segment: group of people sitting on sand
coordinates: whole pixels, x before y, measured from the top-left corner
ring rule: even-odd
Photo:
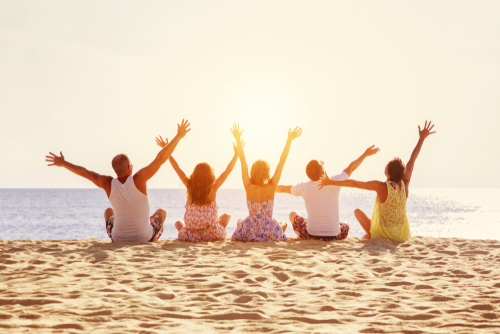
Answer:
[[[247,218],[238,220],[237,228],[231,237],[231,241],[260,242],[286,240],[285,231],[288,224],[273,219],[274,193],[287,193],[304,198],[308,218],[292,211],[289,217],[294,231],[300,239],[312,239],[328,241],[346,239],[350,225],[339,220],[339,195],[341,186],[376,191],[377,195],[371,220],[363,211],[356,209],[354,213],[358,221],[366,233],[364,239],[380,237],[395,241],[407,241],[411,236],[406,211],[406,203],[409,192],[409,186],[415,162],[424,141],[432,132],[434,125],[426,121],[423,129],[419,128],[419,140],[406,166],[399,158],[392,159],[385,167],[386,180],[363,182],[349,179],[352,173],[359,167],[366,157],[376,154],[380,150],[372,146],[338,175],[330,177],[325,173],[323,161],[311,160],[306,167],[306,173],[310,181],[291,186],[278,185],[293,140],[302,135],[301,127],[289,130],[286,144],[275,172],[271,178],[269,163],[260,159],[253,163],[249,173],[241,137],[243,131],[235,124],[231,130],[237,144],[233,144],[234,155],[224,172],[217,179],[211,166],[206,163],[199,163],[189,177],[183,172],[172,155],[178,143],[190,130],[188,121],[184,119],[178,127],[176,136],[169,142],[161,137],[156,138],[156,142],[162,149],[151,163],[134,174],[132,165],[127,155],[119,154],[113,158],[112,165],[117,177],[101,175],[66,161],[62,153],[58,156],[50,152],[46,159],[50,166],[61,166],[91,181],[106,192],[112,207],[104,212],[107,233],[113,242],[155,242],[161,237],[167,213],[164,209],[158,209],[151,217],[147,185],[148,180],[153,177],[162,165],[168,160],[187,189],[187,198],[184,221],[176,221],[175,226],[179,232],[177,239],[192,242],[202,242],[223,240],[227,237],[226,228],[231,218],[227,213],[218,217],[217,192],[234,168],[239,157],[249,213]]]

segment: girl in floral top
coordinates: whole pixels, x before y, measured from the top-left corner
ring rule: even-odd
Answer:
[[[364,182],[352,180],[334,181],[326,177],[321,181],[320,188],[327,185],[343,186],[375,191],[377,196],[371,220],[361,209],[356,209],[354,213],[358,221],[367,234],[362,238],[367,239],[379,237],[394,241],[407,241],[411,236],[406,210],[406,203],[409,193],[409,186],[415,162],[425,139],[431,134],[436,133],[430,131],[435,127],[426,121],[423,130],[418,125],[419,133],[419,140],[406,166],[399,158],[395,158],[388,163],[385,168],[385,174],[387,178],[385,182],[376,181]]]
[[[213,168],[207,163],[201,163],[196,166],[190,177],[187,177],[185,173],[181,170],[174,158],[170,156],[169,161],[179,177],[187,189],[187,202],[185,206],[186,210],[184,217],[184,221],[176,221],[175,226],[179,232],[177,239],[192,242],[205,242],[223,240],[227,237],[226,228],[232,216],[225,213],[218,217],[218,207],[216,201],[217,190],[221,187],[233,169],[237,161],[238,157],[236,146],[233,143],[234,155],[225,171],[216,179]],[[155,139],[159,147],[167,146],[168,140],[164,141],[161,137]]]
[[[245,220],[239,221],[238,226],[231,239],[233,241],[247,241],[254,242],[277,241],[285,241],[286,237],[284,232],[287,226],[286,223],[279,223],[272,217],[275,192],[279,182],[283,168],[289,152],[292,140],[298,137],[302,134],[302,129],[297,127],[293,131],[289,130],[287,143],[281,156],[280,161],[272,178],[270,176],[270,166],[266,161],[258,160],[252,165],[250,176],[249,174],[241,140],[241,134],[243,130],[239,131],[239,125],[234,124],[232,131],[237,143],[237,149],[241,164],[243,184],[246,192],[247,204],[249,215]]]

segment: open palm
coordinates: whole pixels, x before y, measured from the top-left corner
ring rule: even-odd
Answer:
[[[435,124],[431,124],[431,121],[428,122],[426,121],[423,129],[420,128],[420,126],[418,126],[419,130],[419,134],[420,138],[424,139],[428,137],[431,134],[433,134],[437,131],[429,132],[433,129],[434,125]]]
[[[300,128],[297,126],[292,132],[291,127],[288,132],[288,139],[293,140],[298,137],[302,135],[302,128]]]
[[[168,140],[166,137],[164,141],[161,136],[158,137],[156,137],[156,144],[161,147],[163,148],[168,145]]]

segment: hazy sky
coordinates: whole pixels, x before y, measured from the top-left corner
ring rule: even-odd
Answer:
[[[300,125],[304,128],[303,136],[294,141],[282,177],[283,185],[306,181],[305,166],[310,159],[324,159],[328,174],[337,174],[373,143],[382,151],[368,159],[352,176],[359,180],[384,179],[383,170],[388,159],[398,156],[407,161],[418,139],[418,125],[431,118],[438,132],[426,141],[415,166],[412,187],[500,187],[500,130],[500,1],[196,1],[39,1],[1,0],[0,5],[0,187],[94,187],[90,182],[60,168],[46,166],[45,153],[63,151],[67,160],[103,174],[113,175],[110,159],[118,153],[128,153],[136,170],[151,162],[158,151],[154,138],[159,134],[173,138],[177,123],[188,117],[193,129],[179,144],[173,155],[188,175],[198,162],[209,162],[219,175],[233,155],[230,127],[235,121],[242,124],[248,163],[260,158],[268,160],[273,171],[285,143],[288,128]],[[179,187],[181,183],[168,162],[149,183],[150,187]],[[239,163],[224,187],[242,187]]]

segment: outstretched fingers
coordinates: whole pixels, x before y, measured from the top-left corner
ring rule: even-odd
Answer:
[[[301,128],[298,126],[292,130],[289,127],[288,136],[290,139],[294,139],[302,135],[302,128]]]
[[[232,133],[236,140],[237,139],[242,136],[243,130],[242,128],[240,132],[240,129],[239,124],[235,123],[234,123],[232,128],[230,128],[231,133]]]

